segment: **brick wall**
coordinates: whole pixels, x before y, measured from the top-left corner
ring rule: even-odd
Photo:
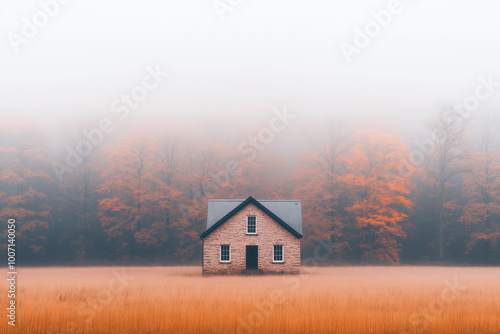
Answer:
[[[294,236],[253,204],[250,203],[205,238],[203,244],[203,275],[218,274],[239,274],[246,269],[246,245],[258,245],[258,268],[265,273],[271,273],[298,274],[300,271],[300,240]],[[252,215],[257,216],[257,235],[246,235],[247,216]],[[231,253],[231,259],[230,263],[220,263],[220,245],[230,245]],[[273,263],[273,245],[283,245],[284,263]]]

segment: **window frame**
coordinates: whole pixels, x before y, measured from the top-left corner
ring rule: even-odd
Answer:
[[[273,263],[284,263],[284,245],[280,244],[276,245],[273,245]],[[281,247],[281,260],[275,260],[276,256],[276,248],[274,248],[278,246]]]
[[[219,248],[220,250],[219,259],[221,264],[222,263],[230,263],[231,261],[231,248],[229,244],[221,244]],[[223,246],[227,246],[228,248],[228,260],[223,260],[222,257],[222,250]]]
[[[247,218],[246,230],[246,234],[252,235],[256,235],[257,233],[257,216],[255,215],[248,215]],[[255,227],[254,225],[255,231],[256,232],[249,232],[249,222],[251,217],[255,218],[254,223],[255,221]]]

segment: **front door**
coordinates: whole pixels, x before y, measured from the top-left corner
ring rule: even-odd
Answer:
[[[248,246],[247,244],[246,249],[246,269],[258,269],[258,246]]]

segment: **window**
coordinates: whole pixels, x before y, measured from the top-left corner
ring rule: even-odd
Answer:
[[[220,252],[220,262],[230,262],[230,245],[221,245]]]
[[[247,219],[247,234],[256,234],[256,216],[248,216]]]
[[[274,245],[273,256],[273,262],[283,262],[283,246],[281,245]]]

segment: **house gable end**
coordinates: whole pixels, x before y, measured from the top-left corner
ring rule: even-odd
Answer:
[[[286,223],[263,205],[252,197],[251,196],[248,198],[235,208],[213,225],[200,235],[200,238],[203,239],[205,238],[241,210],[249,204],[251,203],[255,205],[280,225],[286,230],[299,239],[303,236],[295,230]]]

